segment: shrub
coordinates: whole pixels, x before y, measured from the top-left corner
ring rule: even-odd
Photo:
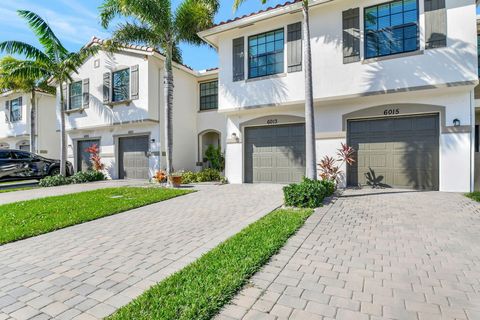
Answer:
[[[335,191],[336,187],[336,183],[334,181],[330,180],[321,180],[321,182],[324,186],[326,190],[326,197],[329,197],[333,195]]]
[[[56,186],[67,185],[72,183],[72,179],[61,175],[57,175],[53,176],[48,176],[44,178],[39,181],[39,186],[42,187],[51,187]]]
[[[205,152],[205,157],[209,163],[212,169],[222,172],[224,170],[225,164],[225,160],[224,156],[221,151],[221,147],[214,147],[213,145],[209,145],[206,151]]]
[[[72,177],[65,177],[61,175],[48,176],[40,180],[39,185],[41,187],[49,187],[65,185],[72,184],[77,184],[89,182],[100,181],[105,180],[106,176],[100,171],[88,170],[89,171],[75,173]]]
[[[188,171],[183,173],[182,176],[182,183],[188,184],[191,183],[205,182],[218,181],[222,181],[221,173],[217,170],[209,168],[208,168],[198,172],[194,172]]]
[[[285,203],[285,205],[290,207],[307,208],[316,208],[321,206],[325,197],[330,196],[334,193],[335,185],[332,181],[323,181],[312,180],[304,178],[301,183],[297,184],[292,184],[283,188]]]
[[[105,175],[100,171],[89,170],[87,171],[81,171],[76,173],[72,176],[70,178],[73,184],[85,183],[88,182],[101,181],[106,179]]]

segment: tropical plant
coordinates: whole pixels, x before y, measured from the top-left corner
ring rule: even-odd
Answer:
[[[310,36],[309,13],[309,0],[301,0],[303,23],[302,21],[303,56],[305,71],[304,73],[305,77],[305,120],[306,142],[306,177],[312,180],[317,180],[316,165],[315,129],[313,94],[312,71],[311,44]],[[247,0],[234,0],[234,10],[237,10],[240,5]],[[262,4],[266,4],[267,0],[260,0]]]
[[[33,77],[21,77],[13,76],[11,71],[17,67],[22,61],[10,56],[5,56],[0,61],[0,91],[10,91],[26,93],[30,93],[30,126],[29,130],[30,136],[30,150],[32,153],[36,153],[36,126],[37,122],[36,115],[36,95],[37,89],[54,95],[55,92],[55,88],[48,85],[46,79],[42,77],[37,78]]]
[[[206,150],[205,153],[205,158],[206,158],[208,162],[210,167],[213,169],[220,171],[220,172],[224,170],[225,163],[225,159],[220,146],[216,147],[213,145],[209,145]]]
[[[167,179],[167,175],[165,171],[163,170],[157,170],[152,178],[152,179],[158,183],[162,183],[166,181]]]
[[[73,81],[72,76],[88,57],[96,53],[101,48],[98,46],[90,46],[82,47],[77,53],[69,52],[61,42],[47,23],[39,16],[33,12],[25,10],[18,10],[18,15],[24,19],[37,38],[43,49],[39,49],[32,45],[19,41],[5,41],[0,43],[0,52],[5,52],[8,54],[24,56],[25,60],[21,60],[9,67],[9,71],[13,77],[23,79],[41,79],[45,81],[48,79],[50,83],[54,83],[60,87],[60,128],[61,136],[60,143],[61,147],[60,162],[60,168],[62,176],[66,176],[66,166],[67,148],[65,126],[65,98],[63,94],[63,89],[68,83]]]
[[[101,23],[103,27],[108,28],[113,19],[119,16],[127,18],[126,22],[120,23],[114,31],[112,40],[113,44],[126,43],[135,43],[144,44],[159,50],[165,56],[164,69],[164,96],[165,130],[166,168],[167,175],[171,175],[173,171],[172,165],[173,123],[173,94],[174,86],[173,61],[181,62],[181,54],[178,46],[182,42],[198,45],[203,43],[196,33],[212,26],[215,14],[219,7],[219,0],[182,0],[174,10],[172,7],[172,1],[164,0],[105,0],[100,8]]]
[[[305,208],[316,208],[321,206],[325,198],[334,194],[334,182],[327,180],[312,180],[305,177],[299,184],[291,184],[283,188],[285,205],[290,207]]]
[[[322,159],[318,165],[320,173],[319,174],[322,180],[326,180],[333,181],[337,183],[340,181],[342,173],[341,167],[345,164],[352,165],[355,161],[354,157],[355,149],[351,147],[346,144],[342,143],[341,148],[337,150],[337,157],[339,157],[335,159],[332,157],[326,156]]]
[[[85,153],[86,152],[90,154],[90,160],[95,171],[100,171],[104,169],[105,167],[103,163],[99,154],[99,148],[97,144],[92,144],[91,146],[85,149]]]

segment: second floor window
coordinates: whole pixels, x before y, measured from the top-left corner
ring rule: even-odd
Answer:
[[[112,101],[115,102],[125,101],[130,99],[130,69],[124,69],[112,73]]]
[[[78,82],[74,82],[69,85],[69,100],[68,109],[78,109],[82,107],[82,81],[76,81]]]
[[[279,29],[277,30],[249,37],[248,45],[249,55],[249,78],[254,78],[271,75],[282,73],[284,72],[284,29]]]
[[[11,100],[10,103],[10,122],[16,122],[21,120],[22,118],[22,107],[21,98],[16,98],[18,99]]]
[[[366,37],[365,44],[365,54],[366,58],[371,58],[418,50],[419,46],[418,17],[418,5],[417,0],[399,0],[382,4],[366,8],[364,17],[365,23],[365,33]]]
[[[218,107],[218,80],[214,81],[203,83],[200,84],[200,110],[208,110],[217,109]]]

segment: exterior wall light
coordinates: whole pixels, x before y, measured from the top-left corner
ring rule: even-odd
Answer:
[[[453,124],[456,128],[457,127],[461,125],[461,121],[457,118],[453,120]]]
[[[153,138],[149,141],[152,143],[155,143],[156,140]]]

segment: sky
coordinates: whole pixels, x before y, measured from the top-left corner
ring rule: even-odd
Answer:
[[[16,10],[21,9],[33,11],[47,21],[56,34],[69,50],[75,51],[88,42],[94,35],[100,38],[108,38],[115,25],[108,30],[103,29],[99,23],[98,12],[98,7],[102,4],[103,0],[2,0],[0,11],[0,41],[17,40],[39,46],[24,20],[18,17]],[[182,45],[181,47],[184,63],[197,70],[202,70],[218,66],[218,59],[215,50],[205,45],[199,46]],[[214,22],[226,21],[231,18],[263,9],[273,5],[286,2],[286,0],[270,0],[267,5],[262,5],[260,0],[247,0],[234,15],[232,8],[233,0],[221,0],[221,6]],[[172,0],[174,6],[179,4],[182,0]]]

